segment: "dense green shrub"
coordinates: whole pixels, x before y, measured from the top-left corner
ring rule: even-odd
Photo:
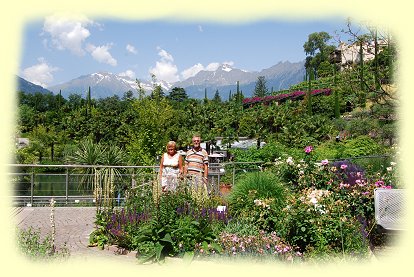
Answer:
[[[345,144],[342,142],[338,142],[334,140],[330,140],[322,143],[315,147],[314,155],[316,160],[321,160],[325,159],[332,160],[339,159],[344,157],[343,153],[346,148]]]
[[[353,214],[349,208],[349,203],[339,198],[332,191],[309,188],[297,193],[290,195],[288,200],[289,204],[285,210],[284,225],[286,233],[285,239],[290,243],[299,247],[301,251],[308,255],[313,256],[323,254],[328,254],[343,253],[351,255],[367,256],[368,242],[361,231],[361,224]]]
[[[369,155],[380,154],[384,152],[384,148],[381,145],[371,138],[367,136],[358,136],[360,137],[353,138],[345,141],[345,148],[342,154],[343,158],[352,157],[365,156]]]
[[[277,217],[285,204],[286,193],[287,191],[280,179],[273,173],[269,171],[265,172],[256,172],[246,173],[236,184],[229,195],[228,199],[229,205],[229,210],[232,216],[237,217],[246,217],[251,219],[252,223],[256,224],[261,229],[271,231],[275,229],[277,224]]]
[[[380,154],[385,153],[385,148],[375,140],[367,136],[359,136],[354,138],[350,138],[339,142],[331,140],[332,141],[327,141],[315,147],[314,155],[316,160],[329,159],[329,160],[340,159],[363,156],[376,155]]]

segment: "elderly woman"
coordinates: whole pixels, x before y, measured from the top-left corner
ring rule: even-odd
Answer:
[[[163,154],[161,160],[160,165],[159,176],[161,181],[162,191],[164,192],[169,191],[173,191],[177,188],[178,180],[179,175],[183,173],[183,163],[181,155],[177,152],[176,145],[175,141],[170,141],[167,143],[166,150],[167,152]]]

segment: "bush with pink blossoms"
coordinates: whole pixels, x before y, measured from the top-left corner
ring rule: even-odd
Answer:
[[[246,235],[242,236],[225,232],[221,233],[216,243],[220,245],[222,250],[221,253],[221,257],[236,258],[248,258],[256,260],[265,260],[271,258],[283,261],[295,262],[296,261],[301,261],[303,255],[297,248],[290,245],[277,236],[275,232],[268,233],[261,231],[256,235]],[[201,244],[197,244],[195,250],[196,257],[210,257],[218,254],[211,245],[207,250]]]

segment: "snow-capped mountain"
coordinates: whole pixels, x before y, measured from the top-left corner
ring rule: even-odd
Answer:
[[[203,70],[199,72],[194,76],[187,79],[183,81],[174,83],[174,86],[181,87],[185,88],[191,86],[214,86],[218,87],[223,86],[236,84],[237,80],[241,83],[248,83],[254,81],[255,78],[252,75],[252,73],[235,68],[234,68],[227,64],[223,64],[214,71],[209,71]]]
[[[239,82],[239,88],[245,97],[250,97],[253,93],[258,76],[264,76],[269,90],[273,89],[275,91],[289,88],[292,85],[301,82],[305,73],[304,62],[291,63],[289,62],[281,62],[269,68],[261,70],[260,72],[250,72],[235,68],[228,64],[223,64],[213,71],[204,70],[189,78],[172,84],[162,81],[158,81],[166,95],[174,87],[180,87],[184,88],[190,98],[204,98],[206,91],[208,98],[212,98],[218,89],[222,99],[227,99],[229,92],[235,93],[237,88],[237,82]],[[138,85],[136,81],[128,77],[106,72],[100,72],[82,76],[68,82],[47,88],[51,91],[56,94],[61,91],[63,97],[67,98],[71,94],[77,93],[86,98],[89,86],[91,88],[91,98],[103,98],[115,95],[122,97],[126,91],[132,91],[137,97]],[[147,94],[153,90],[153,85],[151,81],[140,80],[140,84]]]
[[[225,100],[230,91],[235,94],[237,87],[237,81],[239,81],[239,88],[245,97],[252,96],[258,76],[264,76],[269,90],[273,89],[275,91],[289,88],[291,85],[296,84],[302,81],[305,74],[304,62],[291,63],[287,61],[285,62],[281,62],[269,68],[264,69],[259,72],[254,71],[250,72],[234,68],[229,65],[225,64],[221,66],[215,71],[201,71],[196,75],[181,82],[174,83],[173,86],[184,87],[189,97],[196,98],[203,98],[207,90],[207,97],[212,98],[217,89],[221,97]]]
[[[100,72],[98,73],[93,73],[88,75],[84,75],[65,83],[50,87],[49,89],[55,93],[59,93],[60,90],[63,97],[67,98],[71,94],[77,93],[85,97],[90,86],[91,91],[91,98],[103,98],[115,95],[122,97],[125,92],[130,91],[137,95],[138,85],[136,81],[126,76],[122,76],[106,72]],[[140,82],[141,87],[147,92],[152,91],[152,85],[148,82]],[[167,86],[163,89],[169,89]]]
[[[46,89],[41,86],[34,84],[18,76],[16,76],[17,78],[17,91],[22,91],[26,93],[30,94],[38,92],[43,93],[50,93],[52,92]]]

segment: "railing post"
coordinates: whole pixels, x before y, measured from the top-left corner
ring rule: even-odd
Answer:
[[[32,170],[31,177],[31,189],[30,198],[30,202],[31,206],[33,206],[33,202],[34,188],[34,173]]]
[[[67,167],[66,171],[65,182],[65,194],[66,206],[68,203],[68,195],[69,179],[69,170]]]
[[[233,172],[232,176],[233,174],[232,179],[232,187],[234,187],[235,183],[235,164],[236,163],[232,162],[233,166]]]

